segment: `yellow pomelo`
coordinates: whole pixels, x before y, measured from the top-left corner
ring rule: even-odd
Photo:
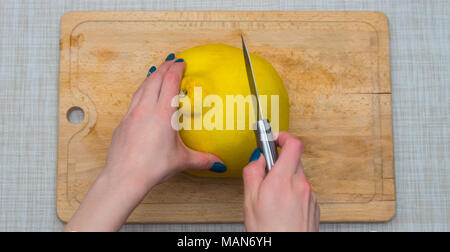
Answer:
[[[250,92],[242,49],[223,44],[210,44],[192,48],[178,54],[176,58],[183,58],[187,65],[181,85],[181,90],[186,92],[186,97],[180,100],[180,111],[190,117],[191,130],[183,129],[179,132],[183,141],[188,147],[195,150],[214,154],[223,160],[228,169],[225,173],[219,174],[208,171],[187,171],[191,174],[206,177],[241,177],[243,168],[248,164],[251,154],[257,147],[256,138],[253,130],[249,126],[249,121],[255,117],[249,115],[254,109],[250,108],[250,102],[244,103],[245,113],[239,113],[238,109],[243,107],[236,103],[230,105],[230,97],[236,98],[233,102],[239,101],[239,94],[243,99],[249,96]],[[259,95],[267,97],[267,108],[264,112],[271,122],[275,120],[279,121],[278,125],[272,122],[273,131],[287,131],[289,127],[289,98],[285,87],[280,77],[272,65],[266,60],[256,55],[251,54],[255,77],[257,83]],[[211,112],[222,110],[223,126],[212,129],[203,123],[206,116],[214,124],[221,115],[216,113],[211,118]],[[220,98],[223,103],[221,108],[217,102],[206,101],[207,96],[215,98]],[[244,119],[246,129],[238,130],[238,122]],[[276,109],[272,118],[272,104],[278,104],[279,109]],[[199,88],[201,88],[201,96],[194,97],[194,93],[198,94]],[[195,128],[195,124],[200,122],[200,127]],[[234,113],[230,113],[230,108],[234,108]],[[186,122],[184,116],[180,121]],[[189,98],[189,103],[185,100]],[[230,129],[231,125],[235,126]]]

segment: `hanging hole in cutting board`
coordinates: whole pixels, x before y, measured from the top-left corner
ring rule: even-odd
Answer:
[[[70,123],[75,124],[79,124],[84,121],[85,115],[84,110],[79,107],[73,107],[69,109],[67,113],[67,118]]]

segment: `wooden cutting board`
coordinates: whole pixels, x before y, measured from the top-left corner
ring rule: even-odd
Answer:
[[[395,213],[395,197],[392,132],[392,119],[388,21],[386,15],[376,12],[232,12],[72,12],[65,15],[61,20],[59,130],[57,196],[57,212],[61,220],[68,221],[103,168],[113,131],[126,111],[134,92],[144,79],[150,66],[160,64],[170,52],[177,53],[194,46],[211,43],[223,43],[241,47],[240,34],[245,33],[250,51],[269,60],[278,71],[288,89],[291,105],[290,132],[302,140],[305,147],[303,160],[307,176],[319,198],[322,222],[375,222],[391,220]],[[129,218],[129,222],[138,223],[156,222],[163,223],[204,223],[243,222],[243,192],[241,179],[208,179],[179,174],[168,182],[155,188]],[[78,107],[84,111],[85,117],[79,125],[68,121],[68,112]]]

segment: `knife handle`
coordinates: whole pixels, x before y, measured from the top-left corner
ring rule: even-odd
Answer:
[[[270,123],[267,119],[263,119],[256,122],[256,128],[255,132],[258,144],[258,148],[259,147],[266,160],[266,173],[270,172],[270,171],[278,159],[278,154],[277,147],[275,143]]]

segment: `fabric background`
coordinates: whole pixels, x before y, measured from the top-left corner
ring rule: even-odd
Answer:
[[[56,184],[58,83],[59,59],[59,25],[61,16],[67,11],[80,10],[340,10],[377,10],[386,13],[390,19],[393,111],[397,204],[397,215],[392,222],[380,224],[321,224],[322,231],[450,231],[450,148],[450,2],[446,0],[397,0],[363,1],[329,0],[301,1],[288,0],[270,1],[241,0],[231,1],[188,1],[166,0],[149,1],[137,0],[104,0],[100,1],[84,0],[1,0],[0,5],[0,231],[60,231],[64,225],[56,218],[55,188]],[[126,225],[122,231],[244,231],[242,224],[195,224],[182,224],[172,225],[160,224],[156,225]]]

